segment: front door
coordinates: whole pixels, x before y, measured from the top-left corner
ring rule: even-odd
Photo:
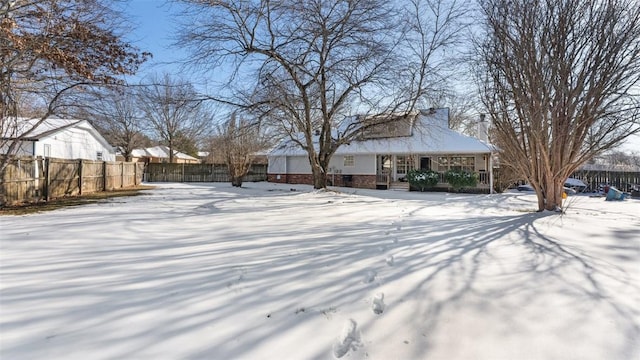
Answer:
[[[420,160],[420,169],[423,170],[431,170],[431,161],[430,157],[421,157]]]

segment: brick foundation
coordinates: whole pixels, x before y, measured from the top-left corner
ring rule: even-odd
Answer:
[[[376,189],[376,175],[349,175],[337,174],[333,175],[331,174],[327,176],[327,185],[332,186]],[[267,177],[267,181],[275,183],[304,184],[313,185],[313,178],[311,174],[268,174]],[[278,179],[278,175],[281,177]]]

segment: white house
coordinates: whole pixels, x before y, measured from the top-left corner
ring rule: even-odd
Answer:
[[[406,175],[412,169],[428,169],[443,173],[450,169],[461,169],[477,173],[479,177],[478,189],[489,192],[493,189],[492,160],[492,146],[476,138],[463,135],[449,128],[449,109],[431,109],[395,117],[395,121],[386,121],[363,133],[362,139],[339,147],[331,159],[327,179],[329,183],[338,186],[350,186],[362,188],[383,189],[402,187],[407,188]],[[288,140],[275,147],[269,154],[268,180],[272,182],[312,184],[312,175],[306,152]],[[442,175],[439,186],[447,187]]]
[[[115,161],[115,150],[93,126],[86,120],[49,118],[37,125],[39,119],[18,118],[9,120],[3,119],[3,127],[4,132],[0,149],[0,154],[5,154],[11,142],[16,141],[20,142],[17,150],[14,154],[18,156],[38,156],[65,159],[80,159],[110,161]]]

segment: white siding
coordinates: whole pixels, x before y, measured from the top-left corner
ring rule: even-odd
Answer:
[[[286,157],[282,156],[269,156],[268,159],[268,171],[266,171],[270,174],[282,174],[286,173]]]
[[[115,153],[113,148],[104,146],[92,133],[84,129],[75,127],[65,129],[43,138],[36,142],[36,156],[45,156],[45,145],[50,145],[50,157],[54,158],[69,159],[77,159],[98,160],[97,153],[102,151],[102,160],[107,161],[115,161]]]
[[[334,169],[336,173],[348,174],[367,175],[376,175],[376,155],[372,154],[365,154],[361,155],[354,155],[355,161],[355,166],[344,167],[344,155],[334,155],[330,162],[330,168]]]
[[[311,167],[308,158],[305,156],[288,156],[287,159],[286,168],[288,174],[311,174]]]

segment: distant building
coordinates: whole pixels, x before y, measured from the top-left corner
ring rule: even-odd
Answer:
[[[142,149],[136,149],[132,150],[131,157],[131,162],[160,163],[168,163],[170,159],[169,153],[170,155],[169,147],[161,145]],[[201,162],[199,159],[175,150],[173,152],[173,162],[175,163],[196,164]]]

